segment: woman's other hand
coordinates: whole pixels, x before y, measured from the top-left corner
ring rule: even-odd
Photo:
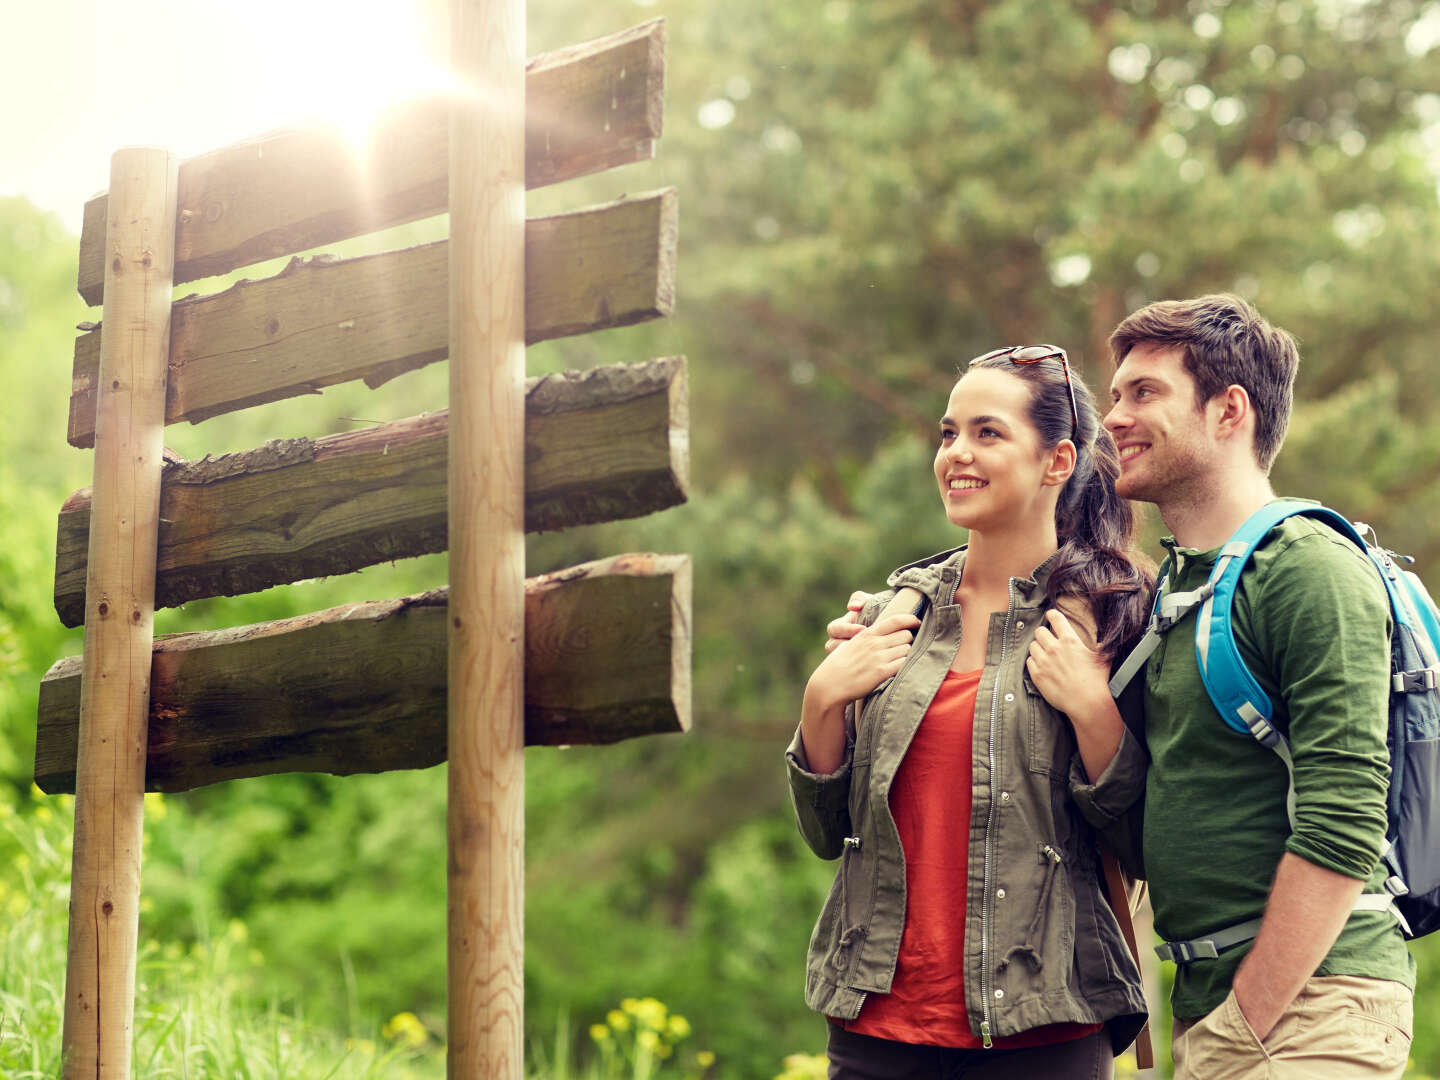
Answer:
[[[1075,731],[1079,750],[1088,775],[1093,780],[1098,779],[1118,748],[1123,724],[1109,690],[1109,660],[1097,647],[1095,634],[1081,612],[1072,609],[1069,617],[1056,607],[1046,613],[1046,624],[1037,630],[1030,646],[1026,668],[1037,689],[1051,706],[1068,716]]]
[[[855,637],[864,629],[859,622],[859,614],[873,594],[861,591],[852,592],[847,605],[847,614],[829,622],[826,627],[827,637],[824,650],[830,654],[845,641]]]
[[[1067,713],[1077,705],[1093,707],[1101,699],[1109,699],[1109,663],[1105,656],[1092,647],[1093,636],[1083,624],[1074,622],[1056,607],[1046,613],[1046,625],[1037,630],[1030,646],[1026,667],[1037,689],[1054,708]]]

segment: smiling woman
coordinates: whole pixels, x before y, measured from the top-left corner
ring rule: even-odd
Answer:
[[[804,838],[820,857],[842,859],[810,943],[806,1003],[827,1017],[831,1078],[853,1080],[881,1075],[1110,1076],[1112,1059],[1140,1032],[1146,1011],[1135,960],[1097,880],[1098,834],[1111,823],[1096,805],[1128,806],[1142,790],[1145,759],[1108,692],[1108,654],[1140,629],[1150,580],[1132,550],[1132,513],[1115,491],[1116,449],[1083,382],[1071,378],[1064,349],[1033,346],[997,349],[974,360],[949,395],[933,468],[947,520],[968,532],[968,544],[900,568],[844,635],[806,684],[799,728],[787,752],[794,809]],[[1114,911],[1128,907],[1118,891]]]

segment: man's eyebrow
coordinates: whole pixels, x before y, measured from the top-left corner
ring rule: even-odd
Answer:
[[[1151,379],[1150,373],[1143,373],[1122,378],[1118,372],[1116,377],[1111,381],[1110,390],[1112,396],[1116,396],[1122,388],[1131,387]]]

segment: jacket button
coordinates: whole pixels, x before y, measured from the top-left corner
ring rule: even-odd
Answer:
[[[1002,900],[1006,897],[1006,892],[1004,888],[999,888],[996,892],[996,898]]]
[[[1004,804],[1009,804],[1011,801],[1011,794],[1007,791],[1003,791],[1000,795],[1000,801]]]
[[[1016,626],[1017,624],[1017,629],[1024,629],[1025,625],[1026,625],[1024,620],[1018,620]]]
[[[999,1000],[1004,998],[1004,989],[996,989],[994,992],[994,997]]]
[[[858,836],[851,836],[843,838],[843,846],[857,850],[861,848],[861,838]]]
[[[1014,701],[1014,694],[1007,692],[1004,696],[1004,701],[1009,703]]]

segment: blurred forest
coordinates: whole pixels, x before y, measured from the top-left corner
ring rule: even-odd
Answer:
[[[878,588],[891,567],[963,541],[944,520],[928,471],[936,420],[959,363],[996,345],[1045,341],[1067,346],[1093,390],[1108,386],[1105,338],[1124,313],[1150,300],[1234,290],[1303,342],[1296,417],[1273,475],[1279,492],[1322,499],[1365,521],[1440,587],[1440,381],[1434,379],[1440,273],[1440,3],[1405,0],[1078,0],[827,0],[803,4],[762,0],[532,0],[531,55],[662,15],[668,18],[666,129],[656,161],[530,194],[532,216],[673,184],[682,204],[678,313],[669,321],[533,347],[531,373],[684,353],[689,359],[694,479],[690,504],[648,519],[530,538],[529,574],[628,549],[690,552],[695,560],[694,732],[609,747],[527,752],[527,1007],[533,1037],[547,1041],[561,1022],[582,1033],[623,997],[654,996],[688,1018],[720,1077],[773,1077],[784,1054],[823,1049],[823,1027],[801,1004],[805,943],[832,873],[794,837],[780,758],[824,630],[853,587]],[[345,1034],[370,1032],[407,1010],[435,1033],[444,1028],[445,787],[443,769],[365,777],[288,776],[236,782],[168,798],[148,827],[141,939],[185,945],[241,926],[257,960],[248,989]],[[0,200],[0,369],[11,405],[0,434],[0,794],[25,816],[53,803],[30,788],[37,682],[53,660],[81,649],[51,607],[56,516],[66,494],[89,482],[90,456],[64,443],[74,325],[91,314],[74,291],[77,238],[24,200]],[[355,386],[166,432],[168,444],[188,458],[444,407],[443,363],[370,391]],[[157,614],[157,633],[276,619],[348,600],[389,598],[444,582],[443,556]],[[1415,1068],[1440,1072],[1440,944],[1421,941]],[[445,227],[435,220],[334,248],[348,254],[434,239]],[[0,833],[0,886],[19,881]]]

